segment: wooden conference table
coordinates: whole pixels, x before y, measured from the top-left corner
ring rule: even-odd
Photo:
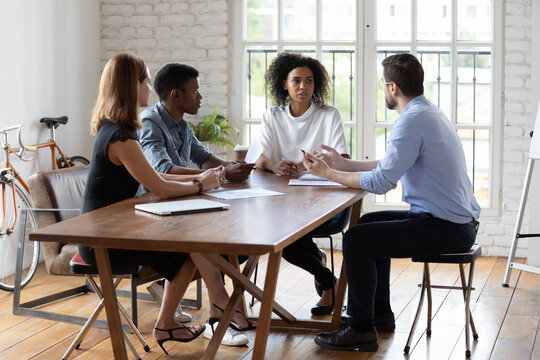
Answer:
[[[112,283],[111,268],[107,248],[188,252],[200,252],[234,280],[234,290],[217,329],[202,358],[209,359],[214,358],[232,315],[232,309],[238,305],[245,290],[255,296],[261,303],[253,355],[253,359],[264,359],[269,326],[278,326],[311,329],[330,330],[338,328],[346,285],[345,271],[342,267],[336,291],[335,311],[331,322],[311,319],[298,320],[274,300],[281,256],[283,248],[316,228],[349,206],[354,205],[350,225],[356,224],[360,213],[361,202],[365,192],[351,188],[303,186],[288,186],[289,177],[281,177],[256,169],[246,182],[229,182],[223,186],[228,189],[261,188],[280,192],[286,195],[228,200],[217,199],[206,195],[198,196],[232,204],[228,210],[175,216],[158,216],[134,210],[134,204],[157,201],[156,197],[150,194],[117,203],[38,230],[30,235],[30,240],[78,243],[95,247],[96,258],[105,301],[106,311],[115,359],[127,359],[115,292]],[[260,255],[269,254],[264,291],[251,282],[250,278]],[[235,256],[230,256],[231,262],[227,262],[217,254],[250,255],[241,273]],[[272,312],[276,313],[280,318],[271,318]]]

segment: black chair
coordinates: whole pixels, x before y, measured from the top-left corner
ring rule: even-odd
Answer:
[[[331,271],[334,278],[335,278],[334,267],[333,242],[332,234],[333,235],[340,233],[344,235],[345,228],[349,225],[352,211],[352,205],[331,219],[314,230],[311,234],[313,238],[329,238],[330,242]],[[256,265],[254,276],[254,283],[256,283],[257,278],[258,264]],[[254,297],[253,295],[250,304],[251,308],[254,304]]]
[[[96,320],[98,316],[104,307],[104,300],[101,290],[95,281],[93,277],[98,275],[97,266],[87,264],[80,256],[81,255],[77,252],[70,261],[70,267],[73,274],[84,275],[96,294],[100,297],[100,301],[87,321],[62,358],[62,360],[66,360],[75,349],[79,349],[80,344]],[[124,277],[139,273],[139,266],[118,266],[112,265],[112,274],[116,276],[113,285],[116,288]],[[128,315],[126,311],[121,304],[117,302],[119,311],[126,321],[130,329],[137,337],[143,346],[145,352],[150,351],[150,348],[133,322]],[[139,355],[123,328],[125,340],[136,359],[140,359]]]
[[[473,290],[472,283],[474,271],[474,265],[477,258],[481,256],[482,252],[480,245],[474,244],[469,251],[465,253],[447,254],[443,254],[428,256],[420,256],[411,258],[413,262],[424,262],[423,279],[421,286],[421,294],[419,304],[411,330],[404,351],[408,355],[410,346],[421,311],[425,292],[427,292],[428,304],[428,310],[426,335],[431,337],[432,304],[431,289],[434,288],[462,290],[465,303],[465,328],[466,350],[466,358],[470,358],[471,354],[470,348],[469,329],[469,325],[472,331],[474,340],[478,340],[478,334],[476,330],[470,309],[470,301],[471,291]],[[460,272],[461,286],[453,286],[431,285],[429,263],[445,263],[458,264]],[[469,274],[467,283],[465,277],[464,264],[470,264]]]

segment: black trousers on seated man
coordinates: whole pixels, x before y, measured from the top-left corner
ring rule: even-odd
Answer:
[[[356,331],[368,331],[373,330],[373,321],[375,314],[391,313],[390,302],[390,258],[409,258],[414,256],[464,252],[468,251],[474,243],[476,236],[476,228],[470,224],[458,224],[437,218],[427,213],[414,214],[408,211],[383,211],[365,214],[360,219],[359,224],[348,230],[343,239],[343,252],[349,288],[347,312],[352,318],[351,326]]]

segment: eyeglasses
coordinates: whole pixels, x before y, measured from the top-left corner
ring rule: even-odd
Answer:
[[[383,90],[383,87],[387,85],[391,84],[391,82],[383,82],[381,78],[378,83],[378,86],[380,90]]]

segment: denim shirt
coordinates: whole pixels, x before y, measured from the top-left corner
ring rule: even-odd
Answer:
[[[362,173],[359,180],[362,188],[373,193],[382,194],[396,187],[398,181],[401,180],[403,187],[403,200],[411,206],[410,210],[414,213],[430,213],[439,218],[456,223],[463,224],[479,217],[481,209],[474,196],[471,183],[467,173],[466,161],[462,145],[455,129],[444,113],[422,95],[410,100],[396,121],[390,135],[385,155],[374,170]]]
[[[205,148],[194,135],[190,128],[187,120],[183,118],[178,122],[170,115],[162,104],[159,102],[153,106],[145,109],[140,115],[142,122],[142,127],[138,133],[140,143],[146,157],[153,167],[160,173],[167,173],[173,165],[187,167],[189,159],[200,168],[207,159],[212,153]]]

